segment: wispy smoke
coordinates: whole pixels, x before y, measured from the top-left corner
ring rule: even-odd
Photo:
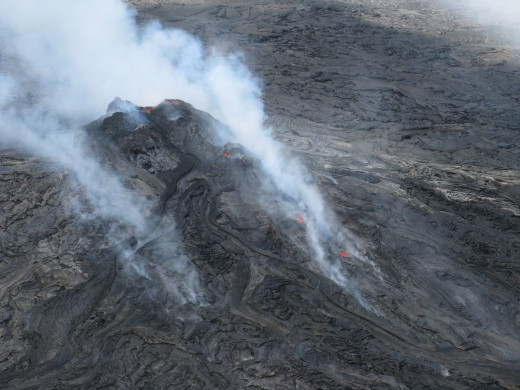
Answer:
[[[103,113],[108,103],[117,95],[142,106],[155,104],[168,97],[180,98],[211,114],[226,125],[232,141],[243,144],[260,160],[279,191],[289,197],[305,215],[308,241],[323,272],[340,284],[347,282],[335,261],[330,259],[330,253],[338,244],[361,257],[353,243],[357,240],[338,228],[320,193],[302,166],[285,157],[280,145],[273,140],[269,129],[264,126],[265,118],[259,83],[245,66],[239,54],[221,55],[215,50],[206,50],[198,39],[180,30],[164,29],[157,22],[137,27],[134,12],[119,0],[19,0],[15,2],[0,2],[0,43],[3,55],[0,59],[0,103],[1,111],[0,133],[3,142],[17,142],[46,157],[54,159],[75,172],[99,214],[119,219],[141,232],[146,230],[146,207],[139,206],[134,196],[120,184],[117,178],[84,152],[75,140],[75,129]],[[99,186],[100,181],[111,185]]]
[[[455,8],[458,11],[474,19],[481,24],[492,27],[504,35],[504,38],[515,44],[520,44],[520,2],[516,0],[441,0],[446,6]]]

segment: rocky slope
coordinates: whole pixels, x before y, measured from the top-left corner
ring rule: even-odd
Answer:
[[[78,218],[77,205],[85,203],[83,192],[62,168],[11,149],[0,151],[0,344],[0,388],[140,388],[379,389],[394,388],[513,389],[520,386],[520,282],[519,278],[520,218],[518,52],[485,29],[423,1],[356,2],[352,1],[151,3],[137,2],[140,20],[159,17],[166,25],[186,29],[226,50],[243,49],[248,63],[264,81],[267,110],[277,138],[307,164],[328,202],[343,224],[359,235],[374,266],[367,266],[354,257],[340,262],[353,286],[339,287],[315,269],[305,243],[305,226],[285,217],[275,218],[277,195],[260,202],[255,194],[264,173],[241,145],[222,145],[214,139],[214,119],[185,103],[166,101],[143,115],[151,122],[135,123],[118,111],[89,125],[85,142],[103,164],[121,175],[126,183],[148,206],[154,228],[144,237],[112,220]],[[201,284],[192,292],[185,280],[193,277],[193,263]],[[176,247],[180,235],[183,251]]]

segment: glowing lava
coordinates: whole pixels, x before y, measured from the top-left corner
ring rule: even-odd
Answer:
[[[344,253],[346,252],[341,251],[337,252],[339,253],[339,255],[345,258],[348,258],[349,257],[348,254]]]
[[[303,223],[303,219],[301,217],[297,217],[296,220],[297,222],[302,223]]]

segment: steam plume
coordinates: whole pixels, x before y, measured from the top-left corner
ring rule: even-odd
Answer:
[[[61,163],[75,172],[99,214],[119,218],[139,230],[144,231],[146,207],[138,207],[133,195],[122,187],[116,177],[107,172],[74,143],[73,130],[104,112],[105,107],[117,95],[143,106],[157,103],[167,97],[180,98],[209,113],[228,126],[233,141],[241,143],[260,159],[279,191],[291,197],[307,215],[307,236],[321,270],[341,285],[346,282],[337,266],[328,260],[327,242],[346,240],[347,232],[337,233],[334,220],[316,186],[306,180],[307,173],[301,166],[283,156],[281,146],[274,141],[264,124],[265,118],[259,83],[244,65],[239,54],[224,56],[214,50],[206,51],[198,39],[180,30],[164,29],[156,22],[137,27],[134,14],[121,0],[20,0],[0,3],[0,44],[3,49],[0,103],[2,114],[0,133],[4,142],[17,142]],[[100,174],[113,184],[110,192],[97,185]],[[357,255],[357,249],[352,245],[349,250]],[[120,209],[112,207],[115,203],[120,204]]]
[[[516,0],[456,0],[454,1],[440,0],[449,7],[456,7],[458,10],[473,18],[481,24],[493,27],[497,31],[503,33],[506,39],[510,42],[517,45],[520,44],[520,3]]]

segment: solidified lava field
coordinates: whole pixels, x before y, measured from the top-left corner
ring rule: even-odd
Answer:
[[[305,217],[281,212],[287,201],[265,183],[269,181],[259,162],[242,145],[219,142],[217,121],[188,102],[165,99],[152,109],[114,101],[105,115],[85,126],[81,142],[107,170],[117,173],[126,187],[140,196],[151,221],[144,235],[114,220],[82,218],[76,209],[87,201],[68,169],[13,148],[0,148],[0,389],[516,389],[520,387],[520,90],[519,50],[470,20],[426,1],[320,1],[175,3],[134,0],[141,23],[157,17],[168,27],[182,28],[226,50],[241,49],[248,64],[263,82],[266,110],[276,138],[304,164],[340,223],[359,239],[370,265],[351,254],[343,259],[334,243],[327,250],[349,283],[340,287],[315,265],[305,233]]]

